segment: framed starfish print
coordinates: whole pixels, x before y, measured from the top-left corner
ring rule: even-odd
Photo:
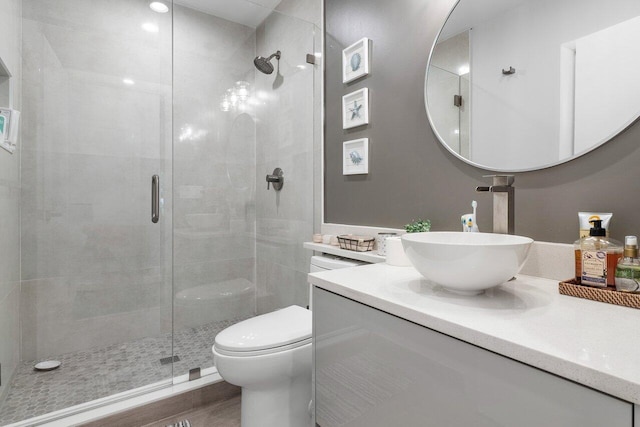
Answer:
[[[343,129],[348,129],[364,125],[369,123],[369,92],[368,88],[364,88],[343,96],[342,101]]]

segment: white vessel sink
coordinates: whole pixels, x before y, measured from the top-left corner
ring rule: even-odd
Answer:
[[[485,290],[499,285],[511,279],[520,270],[527,258],[532,239],[519,236],[488,233],[438,232],[426,232],[424,233],[410,233],[402,236],[402,242],[407,256],[415,268],[428,280],[453,292],[470,295],[479,294]]]

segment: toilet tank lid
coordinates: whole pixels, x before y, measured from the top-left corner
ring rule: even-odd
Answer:
[[[287,345],[310,338],[312,334],[312,312],[299,306],[290,306],[279,310],[242,321],[225,329],[216,336],[215,341],[216,348],[235,352],[264,350]]]
[[[341,257],[331,256],[316,256],[311,256],[311,265],[325,269],[329,270],[345,268],[353,267],[365,264],[367,263],[361,261],[350,259],[346,259]]]

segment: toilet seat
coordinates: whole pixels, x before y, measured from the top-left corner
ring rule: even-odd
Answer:
[[[214,353],[216,353],[220,355],[236,357],[248,357],[272,354],[285,351],[290,350],[306,345],[310,345],[312,341],[311,338],[305,340],[283,346],[253,351],[235,351],[222,349],[218,347],[214,344],[213,349]]]
[[[291,306],[286,308],[245,320],[229,327],[218,334],[215,339],[213,350],[221,355],[244,357],[276,353],[300,347],[311,343],[312,327],[312,316],[310,311],[298,306]]]

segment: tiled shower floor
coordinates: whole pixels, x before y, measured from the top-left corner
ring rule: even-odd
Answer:
[[[24,361],[18,368],[11,382],[8,395],[0,404],[0,426],[19,421],[160,381],[172,377],[171,364],[161,365],[160,359],[171,355],[171,334],[149,338],[82,351],[50,358],[62,362],[61,368],[47,372],[38,372],[33,369],[35,361]],[[213,366],[213,357],[211,347],[218,332],[243,319],[237,319],[212,323],[176,332],[174,353],[181,359],[174,364],[174,376],[188,373],[189,369],[196,367],[204,368]]]

